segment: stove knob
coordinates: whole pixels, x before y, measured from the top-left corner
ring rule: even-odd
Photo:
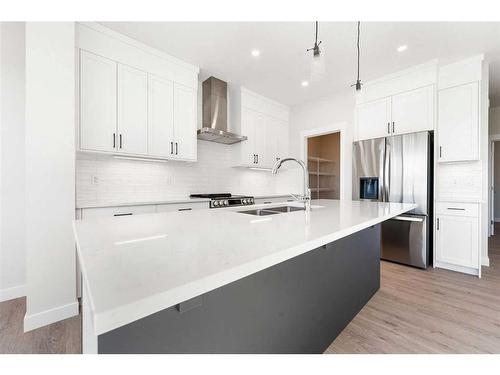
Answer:
[[[229,201],[228,200],[224,200],[224,205],[227,206],[229,205]]]
[[[218,205],[219,207],[219,202],[220,201],[216,200],[213,202],[213,206],[217,207]]]

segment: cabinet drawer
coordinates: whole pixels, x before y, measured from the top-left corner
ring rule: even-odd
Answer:
[[[183,203],[167,204],[157,205],[157,212],[163,212],[184,211],[188,211],[202,209],[208,209],[209,207],[209,202],[199,202],[195,203]]]
[[[155,205],[145,205],[141,206],[130,206],[114,207],[94,208],[82,209],[82,219],[86,219],[106,217],[121,216],[127,216],[141,214],[152,213],[156,212]]]
[[[467,203],[445,202],[437,202],[436,207],[436,213],[439,215],[460,216],[469,217],[479,217],[479,204],[475,203]]]

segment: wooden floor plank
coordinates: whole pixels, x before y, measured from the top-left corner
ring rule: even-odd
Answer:
[[[327,349],[325,353],[500,353],[500,224],[496,224],[496,230],[499,234],[490,238],[489,245],[490,267],[483,267],[483,278],[479,278],[441,269],[420,270],[386,262],[381,262],[381,288],[362,310]]]

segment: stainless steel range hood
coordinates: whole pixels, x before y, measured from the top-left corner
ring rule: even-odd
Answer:
[[[198,139],[220,143],[229,144],[237,143],[246,140],[248,137],[228,132],[227,119],[227,83],[214,77],[210,77],[202,83],[202,119],[203,127],[197,131],[198,135]]]

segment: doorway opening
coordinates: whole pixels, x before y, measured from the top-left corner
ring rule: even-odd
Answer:
[[[311,191],[312,199],[340,199],[340,168],[341,146],[341,136],[340,131],[326,134],[315,136],[311,136],[307,138],[307,160],[309,172],[309,183]]]

